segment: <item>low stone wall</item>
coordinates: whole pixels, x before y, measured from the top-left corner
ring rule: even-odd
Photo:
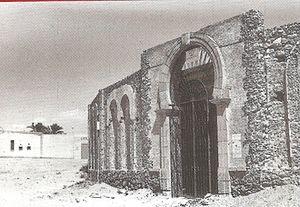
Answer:
[[[159,178],[159,172],[157,171],[152,171],[148,172],[146,171],[134,171],[114,170],[106,170],[99,173],[98,180],[97,177],[97,171],[90,171],[89,174],[89,179],[94,181],[103,182],[108,184],[114,187],[127,189],[130,190],[135,190],[143,188],[148,188],[152,190],[154,192],[160,192],[161,190]]]
[[[268,171],[263,171],[265,170],[260,171],[242,172],[231,172],[230,174],[231,178],[232,194],[233,197],[239,196],[243,196],[260,191],[268,187],[280,186],[289,184],[300,185],[300,181],[299,177],[300,173],[299,169],[288,168],[283,171],[276,171],[272,172]]]

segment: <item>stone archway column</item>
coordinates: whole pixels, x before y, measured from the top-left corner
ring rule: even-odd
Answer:
[[[217,120],[218,142],[218,193],[221,194],[230,194],[231,190],[230,181],[229,169],[228,165],[228,139],[226,115],[226,109],[228,106],[230,102],[230,98],[228,96],[225,98],[215,98],[212,100],[210,100],[210,102],[216,105],[217,111]]]
[[[169,85],[170,89],[170,103],[174,103],[174,85],[178,83],[171,78],[172,74],[181,68],[176,67],[176,61],[181,53],[193,47],[204,47],[209,53],[212,59],[214,70],[214,82],[213,99],[211,103],[215,104],[217,109],[218,151],[218,158],[219,162],[218,171],[218,192],[221,194],[230,194],[230,179],[228,167],[228,139],[227,135],[228,133],[226,123],[226,109],[230,101],[229,95],[229,91],[224,85],[226,75],[225,72],[226,70],[221,51],[217,43],[209,35],[194,33],[187,33],[182,35],[182,37],[177,39],[167,55],[167,58],[165,64],[169,70],[168,74],[170,79]],[[180,138],[181,140],[180,131],[177,127],[179,123],[178,118],[175,119],[170,117],[170,145],[171,157],[171,188],[172,196],[176,197],[182,195],[182,186],[181,167],[176,163],[182,159],[176,154],[180,153]]]

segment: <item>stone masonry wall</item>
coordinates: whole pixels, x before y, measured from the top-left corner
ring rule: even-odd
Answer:
[[[261,13],[254,11],[249,11],[243,15],[242,20],[241,32],[244,43],[244,52],[242,58],[243,66],[246,70],[246,76],[244,79],[244,90],[247,91],[247,100],[243,108],[245,114],[248,118],[248,128],[246,132],[244,144],[249,144],[249,151],[246,159],[247,175],[241,180],[233,176],[232,181],[232,194],[235,195],[241,192],[244,193],[249,191],[256,187],[257,183],[254,176],[253,175],[259,174],[260,170],[259,163],[265,159],[264,156],[260,157],[260,154],[264,155],[265,145],[260,142],[267,139],[267,123],[263,121],[266,120],[266,115],[264,107],[267,102],[266,80],[263,56],[264,50],[263,48],[264,32],[263,18]]]
[[[299,184],[299,180],[297,177],[299,173],[299,168],[295,166],[297,161],[293,160],[294,168],[291,168],[288,162],[287,131],[285,121],[286,112],[284,96],[284,70],[287,68],[289,53],[295,43],[295,39],[299,34],[299,25],[287,25],[268,30],[264,30],[262,14],[254,11],[249,11],[243,17],[243,21],[242,32],[245,43],[244,47],[243,62],[246,69],[246,77],[244,80],[244,89],[247,90],[247,101],[245,102],[244,109],[245,114],[248,118],[248,127],[245,144],[249,146],[249,152],[246,161],[247,169],[245,174],[232,173],[232,193],[234,196],[239,195],[246,195],[260,190],[266,187],[291,183]],[[291,145],[294,158],[299,156],[299,143],[296,143],[298,139],[299,129],[295,125],[299,123],[299,116],[297,112],[299,105],[296,99],[299,98],[299,79],[295,72],[295,61],[290,61],[290,65],[287,71],[288,77],[288,104],[290,107],[289,115],[292,122],[291,126],[294,126],[291,134],[292,140]]]
[[[159,187],[159,182],[154,181],[159,179],[159,174],[151,171],[152,165],[150,158],[151,141],[149,136],[150,130],[149,116],[150,106],[150,98],[149,94],[150,86],[150,81],[148,75],[147,64],[142,60],[144,69],[140,70],[118,82],[99,91],[104,100],[96,99],[94,100],[91,105],[101,105],[100,128],[98,135],[102,134],[101,140],[97,140],[101,137],[92,132],[91,143],[93,144],[102,143],[98,147],[102,151],[98,153],[94,153],[97,149],[93,148],[90,152],[94,160],[104,159],[99,166],[90,169],[90,179],[108,183],[117,187],[124,187],[122,181],[128,183],[127,188],[134,189],[147,186],[157,190]],[[131,124],[134,137],[134,146],[135,152],[131,151],[131,156],[134,156],[135,162],[135,166],[133,170],[127,170],[122,167],[122,170],[114,170],[115,164],[114,153],[115,149],[114,140],[114,136],[112,128],[109,124],[110,113],[109,102],[116,96],[121,97],[125,94],[118,94],[124,90],[118,90],[127,85],[133,87],[133,99],[134,103],[130,103],[134,106],[135,116],[131,117]],[[89,120],[90,130],[96,131],[96,120]],[[118,143],[116,146],[123,149],[118,149],[120,155],[125,153],[124,149],[125,143]],[[118,107],[118,119],[122,111],[121,107]],[[132,178],[136,176],[136,182],[129,182]],[[117,179],[122,180],[121,184],[116,182]],[[123,154],[120,159],[122,160],[126,158]],[[120,142],[124,142],[125,140],[121,138]],[[95,115],[90,118],[95,119]],[[96,159],[95,155],[99,156]],[[120,130],[122,136],[122,130]],[[95,113],[95,111],[90,112]]]
[[[104,182],[114,187],[127,189],[128,190],[136,190],[142,188],[148,188],[152,190],[154,192],[160,192],[161,190],[159,178],[159,171],[131,171],[117,170],[119,171],[113,170],[105,170],[100,172],[98,178],[99,176],[98,182]],[[89,178],[92,180],[97,180],[97,173],[95,172],[90,172]]]
[[[300,51],[298,46],[297,50],[296,52],[290,55],[288,73],[288,98],[290,119],[291,139],[291,151],[292,159],[294,170],[298,170],[299,172],[300,164],[300,110],[300,57]],[[298,33],[298,39],[300,35]]]
[[[300,127],[299,123],[299,80],[298,61],[299,51],[300,29],[300,24],[296,23],[290,24],[266,30],[266,40],[268,48],[266,50],[266,54],[268,59],[267,63],[268,73],[273,84],[269,86],[270,101],[271,105],[277,103],[281,110],[273,111],[273,112],[278,114],[281,125],[285,124],[280,133],[281,137],[277,134],[273,133],[270,136],[278,137],[281,141],[277,146],[277,150],[280,155],[280,165],[278,165],[278,174],[284,180],[279,183],[281,184],[290,183],[299,184],[299,159],[300,155],[299,134]],[[278,130],[278,126],[271,126],[272,131]],[[281,100],[281,93],[284,97],[287,96],[287,100]],[[277,71],[273,69],[274,67]]]
[[[233,196],[250,194],[270,186],[288,184],[299,184],[300,172],[300,54],[299,44],[300,38],[300,24],[296,23],[268,29],[264,29],[263,15],[257,11],[251,10],[243,14],[229,19],[215,25],[209,26],[197,31],[192,35],[208,35],[214,39],[221,49],[226,67],[226,73],[232,73],[224,77],[224,84],[230,86],[232,79],[243,79],[243,88],[238,90],[244,93],[242,101],[234,99],[230,104],[231,115],[235,111],[239,111],[239,116],[243,116],[242,120],[247,120],[246,125],[237,124],[229,118],[228,125],[233,128],[241,128],[238,133],[244,133],[245,126],[247,130],[243,136],[243,149],[249,149],[246,155],[246,171],[239,169],[230,171],[232,191]],[[112,85],[100,91],[98,95],[89,107],[94,109],[89,111],[89,131],[95,130],[97,123],[90,119],[95,119],[95,110],[100,110],[100,132],[89,132],[91,146],[90,147],[90,179],[108,183],[114,186],[134,189],[146,186],[157,190],[159,185],[158,157],[159,143],[150,133],[155,118],[154,107],[158,107],[156,97],[163,97],[162,105],[167,109],[170,101],[169,92],[169,67],[165,64],[169,51],[182,39],[178,38],[144,51],[141,62],[141,70]],[[125,169],[115,170],[113,132],[107,121],[111,118],[109,106],[110,102],[114,97],[123,95],[121,89],[126,85],[132,87],[134,96],[133,101],[136,109],[135,117],[131,117],[132,130],[135,137],[134,145],[135,149],[135,168],[131,172]],[[228,54],[235,55],[233,51],[242,51],[242,64],[239,60],[231,62],[239,57],[233,58]],[[246,99],[242,108],[244,114],[240,113],[240,105]],[[103,163],[98,160],[104,158]],[[99,109],[95,108],[97,102]],[[101,91],[101,101],[99,95]],[[120,114],[122,109],[118,109]],[[124,144],[119,146],[124,148]]]
[[[243,40],[240,35],[241,21],[241,15],[237,16],[233,17],[190,33],[192,39],[194,37],[201,39],[205,37],[212,39],[218,46],[222,55],[222,61],[224,61],[224,72],[223,77],[225,86],[232,86],[230,90],[232,98],[228,111],[229,109],[232,113],[232,117],[227,115],[228,137],[228,144],[231,144],[230,139],[232,134],[236,134],[241,135],[241,142],[244,138],[244,134],[247,124],[243,121],[248,119],[244,115],[241,106],[246,98],[246,94],[242,86],[243,85],[244,69],[240,66],[242,65],[241,54],[243,50]],[[170,73],[171,69],[167,63],[166,65],[170,53],[175,47],[181,43],[183,36],[164,43],[144,51],[145,59],[149,62],[151,82],[151,96],[152,100],[151,104],[152,110],[150,117],[153,126],[156,116],[155,111],[160,107],[163,109],[169,109],[172,102],[172,96],[170,93]],[[171,183],[171,175],[169,155],[170,151],[169,147],[162,147],[167,153],[160,151],[160,139],[159,135],[152,135],[152,142],[151,157],[154,162],[153,165],[154,169],[162,168],[161,171],[164,178],[162,182]],[[241,156],[237,158],[233,158],[230,160],[232,168],[237,169],[245,168],[243,150],[241,149]],[[169,120],[165,119],[166,123],[162,129],[167,131],[168,136],[170,136],[169,128],[165,126],[169,126]],[[168,162],[165,162],[164,157],[167,157]],[[158,162],[161,154],[161,163]],[[161,140],[163,140],[167,137],[161,137]],[[170,142],[168,139],[168,146]],[[159,101],[157,100],[159,96]]]
[[[148,72],[147,70],[140,70],[132,75],[104,89],[103,88],[104,98],[104,103],[108,98],[113,90],[123,86],[123,85],[127,84],[133,87],[134,92],[135,96],[134,99],[137,112],[135,117],[131,117],[136,119],[133,120],[135,126],[136,140],[137,166],[138,169],[145,168],[146,165],[149,165],[150,162],[148,158],[149,157],[148,153],[150,146],[150,140],[148,136],[149,132],[149,127],[147,121],[148,111],[150,110],[148,102],[149,97],[148,93],[149,87],[150,87],[148,83],[149,81],[147,76]],[[109,114],[110,112],[109,110],[107,106],[106,113]]]

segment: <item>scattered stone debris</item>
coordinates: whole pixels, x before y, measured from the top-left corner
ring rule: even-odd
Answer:
[[[102,198],[102,196],[97,193],[93,193],[88,197],[95,198]]]

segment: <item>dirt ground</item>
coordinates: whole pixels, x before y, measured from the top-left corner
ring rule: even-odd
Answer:
[[[168,193],[157,195],[153,194],[150,190],[144,189],[128,192],[123,189],[117,189],[103,183],[97,184],[86,182],[79,169],[86,162],[81,160],[61,159],[54,159],[0,158],[0,206],[34,207],[53,206],[57,207],[64,206],[78,206],[91,207],[95,206],[116,207],[130,206],[149,207],[155,206],[159,207],[206,206],[219,207],[223,206],[242,207],[259,207],[264,206],[277,207],[289,207],[300,206],[300,187],[293,186],[291,185],[267,189],[252,195],[243,197],[233,198],[229,196],[208,196],[204,199],[191,200],[183,198],[170,198]]]

